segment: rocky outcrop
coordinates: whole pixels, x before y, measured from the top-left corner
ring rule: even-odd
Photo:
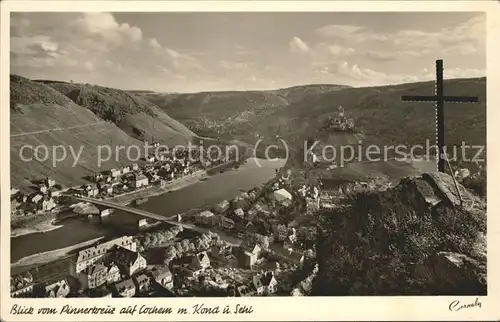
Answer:
[[[386,191],[359,195],[352,199],[349,208],[323,217],[323,226],[317,243],[317,256],[319,271],[313,287],[313,295],[486,295],[486,206],[483,200],[474,195],[462,186],[458,184],[459,193],[451,177],[445,174],[439,173],[405,178],[395,187]]]

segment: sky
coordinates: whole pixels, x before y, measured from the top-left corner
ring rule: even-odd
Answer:
[[[123,89],[146,90],[165,92],[191,92],[229,90],[248,90],[273,89],[305,84],[340,84],[354,86],[371,86],[430,80],[435,78],[435,59],[444,59],[444,78],[479,77],[486,75],[486,39],[485,14],[469,12],[390,12],[252,13],[247,12],[205,13],[130,13],[84,13],[19,12],[11,14],[11,41],[10,45],[11,73],[34,79],[47,79],[88,83]]]

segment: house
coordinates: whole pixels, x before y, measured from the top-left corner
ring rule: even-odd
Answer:
[[[111,262],[107,266],[107,278],[106,283],[108,284],[112,284],[117,282],[121,280],[121,274],[119,269],[118,266]]]
[[[204,251],[199,253],[194,256],[191,263],[191,267],[201,269],[203,270],[211,266],[210,260],[206,251]]]
[[[156,160],[155,156],[151,155],[146,157],[146,161],[150,162],[154,162]]]
[[[49,188],[45,185],[41,185],[38,187],[40,192],[44,194],[46,194],[47,193]]]
[[[83,289],[91,289],[99,287],[107,282],[107,278],[108,268],[100,263],[88,267],[83,271],[79,273],[79,281]]]
[[[207,210],[208,211],[204,211],[199,214],[198,217],[199,222],[205,225],[209,225],[213,223],[214,218],[214,214],[211,212]]]
[[[316,199],[310,198],[306,198],[306,214],[312,214],[318,211],[320,206],[319,204],[319,200],[317,197]]]
[[[115,263],[125,271],[128,276],[131,276],[138,272],[144,270],[147,266],[147,260],[138,253],[122,247],[118,247],[113,251],[112,258]]]
[[[293,263],[297,265],[302,265],[304,260],[304,254],[305,253],[296,251],[290,250],[288,252],[287,258]]]
[[[229,218],[226,217],[221,215],[218,215],[217,218],[218,219],[217,222],[218,226],[223,229],[233,229],[235,226],[235,222]]]
[[[101,173],[99,173],[95,175],[94,178],[94,182],[98,182],[102,180],[103,178],[103,174]]]
[[[148,275],[144,274],[140,274],[132,278],[136,287],[136,294],[144,293],[147,292],[151,291],[152,284],[151,283],[151,279]]]
[[[98,188],[100,192],[106,192],[106,190],[110,187],[112,187],[109,183],[102,181],[98,183],[97,184]]]
[[[196,276],[203,272],[203,271],[211,265],[210,260],[206,251],[203,251],[193,256],[190,264],[190,268],[194,276]]]
[[[149,182],[149,179],[145,176],[141,174],[135,176],[135,188],[139,188],[141,187],[148,186]]]
[[[113,186],[111,185],[106,185],[104,189],[103,188],[103,192],[109,195],[113,194]]]
[[[130,278],[123,281],[119,282],[115,284],[115,290],[118,296],[123,297],[133,297],[136,293],[136,287],[132,279],[131,280]]]
[[[20,193],[19,193],[16,198],[18,202],[25,203],[28,201],[28,196],[26,194]]]
[[[173,278],[172,274],[168,268],[169,267],[164,267],[166,268],[156,269],[152,270],[151,274],[152,274],[153,279],[156,283],[159,286],[168,290],[174,289],[173,288]]]
[[[146,177],[148,178],[149,182],[156,182],[160,180],[160,176],[158,175],[156,171],[150,171],[146,173]]]
[[[216,245],[211,247],[210,252],[211,257],[216,258],[222,258],[232,253],[232,248],[230,245],[224,246],[220,246]]]
[[[91,289],[89,289],[85,291],[85,295],[90,298],[111,298],[112,296],[112,292],[104,285],[97,288]]]
[[[56,207],[56,203],[55,203],[54,199],[50,198],[44,198],[41,204],[41,210],[45,211],[49,211],[55,208]]]
[[[275,191],[274,191],[272,195],[272,198],[278,202],[291,201],[292,199],[292,195],[285,189],[280,189]]]
[[[38,204],[41,200],[42,202],[43,197],[44,196],[40,194],[36,194],[31,197],[31,202],[34,204]]]
[[[298,232],[300,237],[308,241],[311,241],[316,239],[317,233],[317,228],[313,226],[303,226],[299,228]]]
[[[138,164],[135,163],[131,165],[133,166],[131,167],[132,171],[137,171],[139,168]]]
[[[242,208],[237,208],[239,209],[235,209],[234,212],[235,216],[236,216],[243,219],[245,215],[245,214]]]
[[[50,190],[49,192],[49,196],[52,198],[59,197],[61,196],[62,192],[61,190]]]
[[[276,225],[275,223],[273,226],[272,224],[272,229],[275,239],[279,241],[284,241],[287,237],[288,229],[285,225],[281,224]]]
[[[294,244],[297,240],[296,232],[295,228],[291,227],[293,228],[288,228],[287,232],[287,236],[286,241],[291,244]]]
[[[11,277],[10,286],[11,293],[11,297],[15,297],[15,298],[32,296],[34,287],[33,280],[31,273],[27,272],[26,273],[18,275]]]
[[[269,216],[271,212],[270,213],[269,207],[264,204],[263,203],[259,201],[254,205],[254,209],[257,210],[259,216],[261,216],[265,217]]]
[[[131,171],[130,166],[123,166],[121,172],[122,174],[126,174],[130,172]]]
[[[117,169],[113,168],[114,169],[110,169],[110,173],[111,177],[116,178],[120,176],[121,175],[121,171]]]
[[[237,287],[236,288],[236,296],[243,297],[247,297],[252,296],[256,293],[254,287],[249,287],[245,285],[241,285]]]
[[[66,280],[62,278],[62,280],[57,281],[46,286],[45,287],[45,297],[48,298],[65,298],[70,292],[70,288]]]
[[[109,250],[115,246],[119,246],[130,250],[134,252],[137,250],[137,244],[131,236],[125,236],[94,246],[85,249],[78,252],[76,261],[71,263],[69,271],[71,275],[78,278],[78,273],[79,273],[105,256]]]
[[[252,281],[257,293],[257,295],[269,295],[274,294],[277,290],[277,280],[276,280],[273,272],[271,271],[270,271],[260,275],[254,276]]]
[[[241,208],[242,209],[246,209],[249,205],[249,201],[245,199],[240,196],[238,196],[234,198],[232,202],[235,209]]]
[[[221,214],[225,212],[229,209],[230,204],[229,203],[227,200],[224,200],[222,201],[216,205],[214,211],[219,214]]]
[[[12,298],[18,298],[29,297],[33,296],[34,285],[32,284],[28,285],[27,285],[19,289],[13,290],[10,294]]]
[[[13,198],[19,193],[19,189],[17,189],[13,187],[10,190],[10,194],[11,198]]]
[[[267,248],[269,245],[271,241],[270,241],[269,237],[258,233],[250,231],[247,230],[244,235],[244,238],[248,240],[250,242],[254,242],[258,244],[263,248]]]
[[[257,243],[253,242],[244,242],[240,247],[238,254],[239,263],[240,267],[250,269],[255,265],[262,250],[260,246]]]
[[[93,197],[98,195],[99,194],[99,190],[96,184],[90,184],[85,187],[86,193],[88,197]]]
[[[52,179],[48,177],[44,180],[44,184],[48,187],[49,187],[49,188],[54,186],[56,184],[55,180]]]

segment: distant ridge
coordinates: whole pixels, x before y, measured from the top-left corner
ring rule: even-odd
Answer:
[[[189,94],[166,94],[156,93],[140,95],[163,109],[197,133],[225,138],[234,138],[244,141],[255,141],[256,135],[273,139],[277,135],[289,141],[324,135],[318,129],[323,127],[325,120],[341,105],[350,113],[358,127],[366,134],[379,138],[384,142],[392,144],[423,144],[426,139],[435,140],[435,112],[431,104],[413,103],[402,103],[401,95],[433,95],[435,86],[433,81],[382,86],[358,87],[325,84],[297,86],[272,91],[241,91],[209,92]],[[479,104],[446,105],[445,110],[447,121],[446,141],[450,144],[458,144],[463,141],[473,144],[486,144],[486,77],[451,79],[445,80],[445,95],[456,95],[479,96]]]

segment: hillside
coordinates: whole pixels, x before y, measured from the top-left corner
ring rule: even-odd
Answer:
[[[96,172],[131,163],[123,149],[118,156],[114,153],[110,160],[98,165],[98,146],[109,145],[111,151],[116,151],[117,146],[144,146],[143,140],[149,140],[153,138],[166,144],[181,144],[194,137],[194,134],[151,103],[122,91],[95,86],[70,84],[62,82],[37,82],[15,75],[11,75],[10,87],[11,91],[11,151],[11,184],[25,190],[32,186],[34,181],[49,175],[66,187],[84,183],[83,177]],[[51,153],[56,146],[66,147],[67,157],[53,166],[52,156],[43,162],[33,161],[23,161],[20,154],[22,146],[35,146],[44,145]],[[28,148],[23,151],[24,158],[30,158],[33,154]],[[137,157],[136,149],[131,149],[129,155],[132,160]],[[75,156],[82,150],[77,164],[70,150],[71,147]],[[102,158],[107,158],[108,150],[103,149]],[[62,160],[62,147],[57,150]]]
[[[274,114],[276,109],[284,108],[296,101],[314,95],[338,90],[346,87],[338,85],[307,85],[276,90],[262,91],[237,91],[215,92],[205,92],[190,94],[170,94],[154,93],[142,94],[141,96],[157,105],[197,133],[212,137],[219,137],[226,140],[237,139],[249,142],[259,130],[266,134],[274,131],[264,127],[270,122],[269,117]],[[259,123],[265,119],[265,124]],[[261,130],[260,125],[264,125]]]
[[[437,173],[420,177],[410,177],[403,179],[399,185],[384,192],[374,192],[353,196],[349,207],[323,217],[319,238],[317,242],[317,256],[319,271],[313,287],[313,294],[323,296],[339,296],[354,295],[358,296],[427,295],[485,295],[487,290],[486,281],[486,203],[460,185],[460,190],[464,201],[463,205],[459,205],[456,189],[450,176]]]
[[[378,87],[352,88],[333,85],[320,85],[300,86],[274,91],[252,92],[210,92],[194,94],[147,94],[142,96],[155,103],[175,118],[185,123],[189,128],[198,130],[210,136],[229,137],[253,143],[258,135],[273,139],[278,135],[296,145],[308,138],[315,137],[327,142],[331,133],[321,130],[328,116],[335,112],[338,105],[342,105],[350,117],[354,118],[357,127],[369,142],[376,141],[383,144],[424,144],[428,138],[431,144],[435,144],[435,111],[431,103],[409,103],[401,101],[401,95],[432,95],[434,91],[434,82],[424,82]],[[445,95],[472,95],[479,96],[479,104],[445,104],[446,127],[446,143],[459,145],[462,140],[471,145],[486,144],[486,78],[477,79],[454,79],[445,81]]]
[[[186,139],[196,135],[183,125],[172,118],[152,103],[139,96],[134,95],[127,92],[115,89],[93,85],[73,84],[60,82],[40,81],[55,89],[69,98],[77,104],[87,108],[103,119],[114,123],[132,137],[142,140],[150,140],[161,141],[167,144],[173,145],[186,143]]]

